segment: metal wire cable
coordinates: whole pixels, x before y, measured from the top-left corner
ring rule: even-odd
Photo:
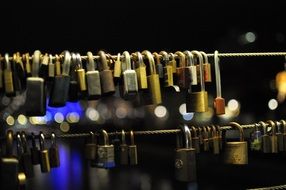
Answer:
[[[260,188],[256,188],[246,189],[249,190],[281,190],[286,189],[286,185],[280,185],[278,186],[264,187]]]

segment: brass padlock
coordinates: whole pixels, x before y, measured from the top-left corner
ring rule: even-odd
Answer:
[[[238,142],[226,142],[225,146],[224,163],[229,164],[239,165],[243,165],[248,164],[248,148],[247,141],[244,141],[244,133],[243,129],[239,124],[235,122],[231,122],[229,125],[234,128],[238,129],[240,133],[240,141]]]
[[[45,173],[50,172],[50,167],[49,152],[47,148],[46,150],[45,143],[45,137],[43,133],[41,131],[39,136],[40,148],[40,161],[41,169],[42,173]]]
[[[87,89],[86,82],[85,69],[83,68],[81,56],[79,53],[76,53],[77,66],[78,66],[76,71],[77,73],[78,82],[80,91],[84,97],[85,93],[86,94]]]
[[[276,132],[277,140],[278,151],[281,152],[285,151],[284,150],[284,144],[283,146],[284,142],[283,137],[283,132],[282,127],[283,129],[283,123],[276,121],[275,120],[275,124],[277,128]]]
[[[136,94],[138,91],[138,84],[136,71],[132,69],[131,64],[131,60],[130,55],[128,51],[124,51],[123,54],[123,58],[122,65],[125,64],[126,64],[126,70],[123,71],[124,90],[124,96],[126,96],[132,94]]]
[[[173,70],[173,74],[177,73],[177,63],[175,57],[176,56],[172,53],[169,53],[169,61],[173,68],[172,72]]]
[[[263,131],[262,140],[262,149],[263,153],[271,153],[271,140],[269,134],[268,136],[267,125],[265,122],[261,121],[259,123],[262,127]]]
[[[95,70],[95,61],[94,61],[92,52],[87,52],[87,63],[86,67],[87,67],[86,77],[88,94],[88,99],[90,100],[97,99],[100,97],[101,93],[101,88],[100,75],[98,70]]]
[[[149,51],[146,50],[142,52],[143,56],[144,54],[148,60],[149,64],[150,71],[150,75],[147,77],[148,81],[148,84],[151,95],[152,100],[152,104],[158,104],[162,103],[161,92],[159,77],[160,76],[156,73],[156,69],[154,59],[152,55]]]
[[[148,87],[147,79],[146,66],[144,63],[142,54],[139,52],[135,52],[137,53],[132,54],[132,57],[136,57],[137,60],[135,62],[135,70],[137,75],[138,85],[139,89],[147,89]]]
[[[186,66],[189,70],[190,76],[190,81],[191,85],[197,85],[198,83],[197,70],[197,66],[194,65],[194,58],[193,54],[189,51],[184,51],[184,53],[186,56]]]
[[[211,66],[209,62],[208,63],[208,58],[206,53],[202,51],[199,52],[202,54],[202,55],[204,59],[204,65],[203,63],[204,67],[204,76],[205,82],[210,82],[212,81],[211,76]]]
[[[54,78],[55,76],[55,64],[53,62],[53,58],[51,54],[49,54],[49,58],[48,69],[48,75],[50,79]]]
[[[271,140],[271,152],[274,153],[278,153],[278,147],[277,138],[276,131],[276,127],[275,123],[271,120],[269,120],[265,123],[268,123],[270,126],[272,130],[271,131],[270,142]]]
[[[5,92],[6,96],[11,97],[11,96],[15,96],[16,95],[14,87],[13,77],[13,73],[10,60],[9,59],[9,54],[7,53],[5,53],[4,58],[5,67],[4,68],[4,82]]]
[[[112,71],[109,68],[106,56],[107,55],[103,52],[105,51],[99,51],[98,54],[100,58],[99,57],[100,64],[98,64],[100,67],[100,78],[101,82],[102,92],[104,95],[109,95],[114,94],[115,90],[115,88]]]
[[[115,59],[113,74],[114,78],[120,78],[121,76],[121,66],[122,68],[120,58],[121,56],[119,52],[117,55],[116,61]]]
[[[202,74],[200,74],[200,84],[201,90],[197,92],[188,92],[186,97],[187,101],[186,108],[187,106],[187,112],[207,112],[208,110],[208,94],[206,90],[205,92],[205,87],[204,78]],[[200,73],[203,73],[203,59],[201,54],[197,51],[192,51],[193,55],[199,59]]]
[[[164,87],[173,87],[174,84],[173,79],[173,67],[170,61],[169,60],[169,56],[167,52],[165,51],[161,51],[160,54],[162,57],[163,64],[164,68],[163,66],[164,78]]]
[[[177,84],[180,88],[184,89],[188,89],[190,84],[190,74],[189,70],[186,66],[186,60],[184,52],[178,51],[175,53],[178,57],[179,61],[179,66],[176,71],[177,75]]]
[[[219,62],[218,51],[215,51],[214,54],[215,73],[216,81],[216,97],[214,101],[214,107],[216,115],[220,115],[225,114],[225,101],[223,97],[222,99],[221,84],[221,80],[220,69]]]
[[[136,165],[138,164],[137,151],[137,145],[135,144],[134,135],[133,131],[131,129],[130,134],[130,144],[128,148],[128,152],[129,162],[130,165]]]
[[[31,70],[30,57],[29,53],[24,54],[22,55],[22,59],[24,62],[24,66],[26,74],[26,77],[31,77]]]
[[[159,79],[162,80],[164,79],[164,73],[163,66],[161,62],[160,56],[156,51],[155,53],[154,51],[153,56],[155,60],[156,71],[159,76]]]

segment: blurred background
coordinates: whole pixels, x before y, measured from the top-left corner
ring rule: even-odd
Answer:
[[[189,50],[200,50],[212,54],[216,49],[220,52],[250,52],[285,51],[286,37],[286,29],[284,23],[285,1],[246,1],[242,0],[232,1],[180,1],[171,2],[159,1],[78,1],[39,1],[3,2],[0,13],[1,21],[0,50],[1,54],[19,52],[32,54],[34,50],[55,54],[67,50],[85,55],[87,51],[97,52],[103,50],[114,55],[125,50],[131,52],[147,50],[152,52],[164,50],[170,52]],[[234,58],[221,58],[222,93],[227,105],[225,115],[218,117],[213,114],[212,102],[216,95],[214,77],[212,72],[213,82],[205,85],[209,95],[209,112],[201,114],[187,113],[183,94],[168,90],[163,90],[163,104],[159,106],[137,107],[132,102],[121,99],[118,91],[114,96],[95,101],[68,102],[66,106],[61,108],[48,107],[45,117],[26,117],[23,110],[25,93],[18,94],[14,99],[1,95],[0,103],[1,109],[1,133],[4,134],[7,129],[31,131],[37,132],[78,133],[103,128],[109,131],[114,131],[123,129],[144,130],[177,128],[183,122],[199,126],[211,124],[225,124],[231,121],[247,124],[270,119],[277,120],[284,119],[286,104],[277,100],[277,90],[275,86],[275,78],[277,73],[284,70],[285,57],[238,57]],[[250,164],[243,167],[227,167],[219,162],[220,158],[204,152],[198,156],[198,182],[189,184],[174,181],[173,162],[175,143],[175,135],[164,136],[135,136],[138,147],[139,166],[135,167],[117,168],[109,170],[90,168],[83,158],[84,139],[59,140],[61,160],[61,167],[53,170],[48,174],[41,174],[39,167],[35,167],[36,177],[28,181],[27,189],[129,189],[152,190],[162,189],[166,190],[179,189],[242,189],[253,187],[286,184],[284,154],[272,155],[250,154]],[[208,59],[213,64],[213,58]]]

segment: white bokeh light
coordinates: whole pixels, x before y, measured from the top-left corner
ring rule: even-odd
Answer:
[[[268,106],[270,110],[274,110],[277,109],[278,105],[278,103],[276,99],[270,99],[268,103]]]
[[[167,110],[165,106],[159,105],[161,106],[157,106],[154,111],[154,114],[157,116],[155,117],[161,118],[165,117],[167,114]]]

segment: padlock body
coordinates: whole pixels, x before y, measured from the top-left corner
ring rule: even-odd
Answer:
[[[169,65],[168,65],[163,68],[164,70],[164,86],[166,87],[170,87],[174,85],[173,78],[173,67]]]
[[[85,70],[83,69],[78,69],[77,72],[78,83],[80,88],[80,91],[85,91],[87,90],[86,83]]]
[[[4,80],[5,92],[6,96],[11,97],[11,96],[15,96],[15,91],[13,81],[13,75],[11,71],[4,70]]]
[[[6,190],[10,189],[12,190],[17,189],[18,181],[19,163],[19,161],[15,158],[1,158],[0,165],[0,189]]]
[[[135,71],[136,70],[126,70],[123,72],[124,88],[124,94],[133,94],[138,92],[138,88],[137,75]]]
[[[180,67],[178,68],[177,69],[177,82],[179,87],[183,89],[185,89],[189,88],[189,85],[191,81],[189,69],[186,67]]]
[[[116,60],[114,64],[113,76],[117,78],[120,78],[121,74],[121,62],[118,60]]]
[[[243,165],[248,164],[248,152],[247,143],[246,141],[244,142],[226,142],[225,148],[224,163],[226,164]]]
[[[175,150],[175,176],[176,180],[184,182],[192,182],[196,181],[197,177],[196,168],[196,156],[195,149],[180,148],[180,149]]]
[[[27,178],[31,178],[34,177],[34,173],[33,166],[31,158],[31,154],[26,152],[27,153],[23,153],[21,157],[20,163],[23,167],[23,170]]]
[[[138,85],[139,89],[147,89],[148,87],[147,78],[146,67],[144,66],[140,66],[135,70],[136,72],[138,83]]]
[[[39,77],[31,77],[27,78],[27,83],[26,98],[25,103],[26,115],[29,116],[44,116],[46,113],[46,95],[45,88],[44,79],[43,79]]]
[[[197,92],[187,93],[187,97],[186,95],[187,101],[187,112],[207,112],[208,110],[208,93],[205,91],[201,91]]]
[[[191,80],[191,85],[197,85],[198,83],[197,71],[197,67],[194,65],[186,67],[189,69],[190,77],[191,75],[191,79],[190,82]]]
[[[274,153],[278,153],[278,143],[276,134],[270,136],[271,146],[271,152]]]
[[[120,150],[120,164],[123,165],[128,165],[129,161],[128,156],[129,151],[128,153],[128,148],[127,144],[121,144],[119,148]]]
[[[277,139],[278,150],[279,152],[283,152],[284,150],[284,143],[283,134],[281,133],[276,133]]]
[[[148,85],[150,90],[152,101],[152,103],[156,105],[157,104],[158,104],[162,103],[161,92],[160,86],[159,75],[157,74],[152,74],[147,77],[148,81]]]
[[[40,153],[40,158],[41,172],[44,173],[50,172],[50,167],[49,154],[47,149],[45,150],[41,150]]]
[[[137,151],[137,146],[135,145],[129,145],[128,151],[129,153],[128,152],[129,160],[129,164],[132,165],[136,165],[138,164]]]
[[[49,158],[50,166],[51,168],[55,168],[60,166],[60,159],[58,146],[54,145],[56,146],[51,147],[49,150]]]
[[[97,161],[96,166],[102,168],[111,168],[115,167],[114,150],[114,146],[112,145],[98,145],[97,150]]]
[[[211,145],[213,152],[213,154],[219,154],[220,152],[220,148],[219,139],[216,135],[216,137],[213,137],[212,140],[212,145]]]
[[[204,76],[205,82],[211,82],[212,81],[211,76],[211,65],[209,63],[205,63],[204,65],[203,63],[204,71]]]
[[[37,165],[40,164],[40,153],[38,148],[37,147],[33,147],[30,149],[31,153],[31,160],[33,165]]]
[[[54,82],[52,87],[51,92],[49,103],[49,106],[54,107],[60,107],[65,106],[66,102],[68,99],[69,88],[70,82],[70,77],[65,75],[61,75],[63,76],[57,76],[54,78]]]
[[[49,64],[48,67],[48,74],[49,78],[54,78],[55,76],[55,65],[53,64]]]
[[[216,97],[214,101],[214,106],[216,114],[216,115],[220,115],[225,114],[225,102],[224,98],[218,97]]]
[[[159,76],[159,79],[163,79],[164,77],[164,72],[163,65],[161,63],[157,63],[156,66],[156,72]]]
[[[85,154],[85,158],[89,160],[96,160],[97,150],[97,144],[93,143],[89,143],[85,145],[85,149],[84,150]]]
[[[266,134],[262,136],[262,149],[263,153],[271,153],[271,148],[272,150],[271,145],[271,140],[269,135]]]
[[[99,71],[88,71],[86,74],[87,83],[88,95],[88,99],[91,100],[99,99],[101,95],[101,84]]]
[[[113,79],[112,71],[110,70],[104,70],[100,72],[100,77],[102,92],[105,95],[110,95],[114,93],[115,91],[115,87]]]
[[[78,82],[75,80],[70,80],[68,95],[68,101],[71,102],[75,102],[79,101],[79,89]]]

